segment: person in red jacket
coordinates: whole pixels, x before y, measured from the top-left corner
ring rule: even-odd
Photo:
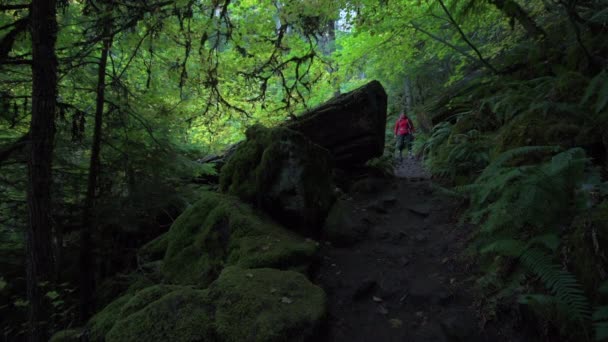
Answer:
[[[402,154],[403,149],[407,148],[409,157],[412,157],[411,150],[411,143],[413,139],[414,127],[412,121],[404,114],[406,113],[401,113],[398,119],[395,124],[394,133],[396,137],[396,147],[399,151],[399,157],[401,161],[403,159]]]

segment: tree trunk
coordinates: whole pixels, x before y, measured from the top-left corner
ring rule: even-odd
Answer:
[[[530,37],[534,37],[545,36],[545,33],[528,14],[518,3],[512,0],[489,0],[494,5],[500,10],[507,16],[512,19],[517,21],[525,30]]]
[[[413,94],[412,89],[411,82],[410,78],[406,76],[404,79],[404,83],[403,98],[404,111],[409,114],[412,110],[413,106]]]
[[[102,130],[105,95],[105,89],[106,85],[105,80],[107,66],[108,54],[112,44],[112,38],[110,34],[112,26],[111,22],[107,21],[104,25],[103,36],[103,45],[99,62],[98,73],[96,107],[93,139],[90,160],[87,191],[83,213],[83,224],[81,229],[80,264],[80,319],[82,323],[86,322],[89,316],[93,302],[93,294],[95,282],[95,277],[91,238],[91,234],[97,221],[91,217],[95,212],[96,191],[101,168],[100,157]]]
[[[26,256],[27,260],[27,295],[29,303],[28,322],[28,341],[43,341],[48,339],[48,323],[50,319],[50,311],[41,284],[49,284],[53,279],[53,269],[51,203],[52,164],[55,127],[54,121],[56,107],[57,85],[57,60],[54,49],[57,36],[56,7],[56,0],[32,0],[31,12],[32,62],[32,109],[28,165],[28,190],[27,197],[29,216],[29,228],[27,232]]]

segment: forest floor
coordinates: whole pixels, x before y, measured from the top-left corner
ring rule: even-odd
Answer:
[[[364,238],[352,246],[339,248],[324,242],[321,252],[321,263],[316,282],[326,290],[329,303],[329,312],[326,341],[335,341],[531,341],[515,331],[512,324],[503,322],[501,326],[486,324],[479,306],[481,299],[474,286],[476,266],[464,251],[472,228],[458,223],[458,204],[433,190],[430,177],[415,160],[405,159],[396,169],[394,179],[376,182],[374,190],[348,194],[346,199],[352,203],[352,219],[366,221],[369,226]]]

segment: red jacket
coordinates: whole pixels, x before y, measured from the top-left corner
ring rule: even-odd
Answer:
[[[401,118],[396,121],[394,129],[394,133],[397,135],[404,135],[412,133],[415,131],[412,122],[407,118]]]

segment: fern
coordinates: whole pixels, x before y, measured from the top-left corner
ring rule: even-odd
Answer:
[[[570,272],[563,270],[561,266],[553,263],[550,257],[540,250],[536,248],[530,248],[524,252],[520,258],[522,265],[532,273],[538,276],[545,286],[548,289],[553,293],[558,301],[565,304],[564,308],[570,316],[581,322],[587,322],[591,317],[591,312],[590,305],[581,286],[576,279]]]
[[[584,169],[587,162],[584,152],[580,149],[573,149],[565,151],[554,156],[547,162],[532,165],[518,166],[508,166],[507,163],[515,157],[535,152],[543,152],[554,151],[555,147],[526,147],[505,152],[494,161],[475,181],[475,187],[470,187],[468,195],[471,200],[471,207],[468,213],[473,223],[482,224],[482,233],[492,233],[507,228],[516,231],[529,227],[536,227],[538,231],[542,231],[543,227],[549,226],[567,213],[575,190],[584,177]]]
[[[598,74],[590,81],[584,94],[579,104],[591,104],[595,113],[597,114],[601,112],[605,109],[608,104],[608,70],[604,70]],[[595,97],[595,101],[593,104],[590,100]]]
[[[595,339],[598,341],[608,340],[608,306],[601,306],[596,308],[594,312],[592,317],[594,322],[595,335]],[[598,292],[604,294],[608,294],[608,282],[604,282],[599,286]]]
[[[538,304],[551,305],[558,309],[567,317],[571,317],[580,322],[587,322],[591,316],[590,304],[575,276],[563,269],[561,265],[555,264],[550,256],[535,245],[540,245],[546,247],[550,250],[555,251],[559,244],[559,238],[552,233],[530,239],[527,244],[520,240],[508,239],[496,241],[481,249],[481,253],[494,253],[518,259],[522,266],[530,273],[538,277],[543,284],[554,296],[549,296],[530,294],[525,295],[520,298],[521,303],[529,303],[534,299]]]

